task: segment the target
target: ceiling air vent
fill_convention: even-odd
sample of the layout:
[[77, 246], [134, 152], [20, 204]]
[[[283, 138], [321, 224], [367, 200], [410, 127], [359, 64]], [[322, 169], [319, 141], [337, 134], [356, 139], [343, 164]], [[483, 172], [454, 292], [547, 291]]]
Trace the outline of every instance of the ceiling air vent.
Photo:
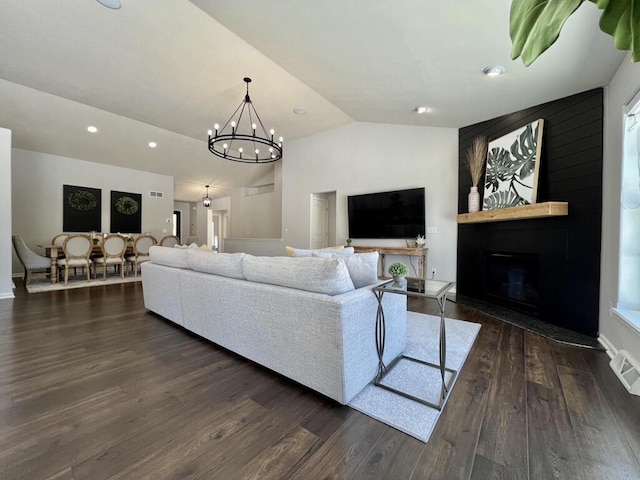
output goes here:
[[163, 192], [155, 191], [150, 191], [149, 194], [150, 197], [161, 198], [163, 198]]

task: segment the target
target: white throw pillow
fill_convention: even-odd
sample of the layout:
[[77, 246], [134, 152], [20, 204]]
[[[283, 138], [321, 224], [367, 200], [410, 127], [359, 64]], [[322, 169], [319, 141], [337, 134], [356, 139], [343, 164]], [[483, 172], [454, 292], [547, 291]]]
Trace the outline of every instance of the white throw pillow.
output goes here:
[[369, 252], [367, 253], [355, 254], [345, 259], [345, 262], [355, 287], [359, 288], [377, 283], [378, 281], [378, 262], [379, 256], [378, 252]]
[[377, 283], [378, 281], [378, 262], [379, 256], [378, 252], [372, 252], [348, 255], [341, 255], [336, 252], [329, 252], [324, 251], [320, 252], [314, 252], [314, 257], [327, 258], [342, 258], [345, 263], [355, 287], [359, 288]]

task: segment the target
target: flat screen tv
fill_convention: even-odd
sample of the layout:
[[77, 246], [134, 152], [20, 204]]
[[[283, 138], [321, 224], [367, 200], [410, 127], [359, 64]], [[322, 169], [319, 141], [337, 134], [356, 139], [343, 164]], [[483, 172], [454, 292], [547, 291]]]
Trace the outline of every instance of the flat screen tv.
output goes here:
[[348, 196], [348, 225], [350, 238], [363, 238], [408, 239], [425, 234], [425, 188], [416, 188], [412, 189]]

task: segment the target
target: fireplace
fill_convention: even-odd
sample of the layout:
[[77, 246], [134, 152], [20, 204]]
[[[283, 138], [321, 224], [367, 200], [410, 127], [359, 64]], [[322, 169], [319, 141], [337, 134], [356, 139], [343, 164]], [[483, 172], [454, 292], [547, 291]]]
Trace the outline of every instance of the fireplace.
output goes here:
[[540, 304], [539, 271], [539, 259], [537, 254], [485, 251], [483, 261], [483, 296], [485, 300], [494, 303], [535, 316], [539, 316]]
[[[535, 119], [544, 118], [544, 140], [540, 154], [537, 202], [560, 201], [569, 203], [568, 216], [516, 219], [458, 224], [456, 296], [503, 309], [595, 338], [599, 332], [602, 217], [602, 190], [604, 103], [603, 89], [598, 88], [460, 128], [459, 141], [458, 214], [467, 213], [471, 179], [464, 163], [468, 149], [475, 137], [484, 136], [490, 140], [498, 138]], [[513, 254], [516, 258], [489, 256], [493, 254]], [[511, 262], [516, 264], [509, 275], [507, 265]]]

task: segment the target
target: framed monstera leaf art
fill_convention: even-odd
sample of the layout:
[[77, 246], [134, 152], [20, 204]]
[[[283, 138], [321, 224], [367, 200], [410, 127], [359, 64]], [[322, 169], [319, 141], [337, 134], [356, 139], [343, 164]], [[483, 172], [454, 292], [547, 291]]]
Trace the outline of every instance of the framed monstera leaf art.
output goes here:
[[488, 143], [486, 172], [485, 177], [483, 203], [483, 210], [490, 210], [531, 204], [536, 202], [538, 176], [543, 129], [543, 120], [539, 119]]

